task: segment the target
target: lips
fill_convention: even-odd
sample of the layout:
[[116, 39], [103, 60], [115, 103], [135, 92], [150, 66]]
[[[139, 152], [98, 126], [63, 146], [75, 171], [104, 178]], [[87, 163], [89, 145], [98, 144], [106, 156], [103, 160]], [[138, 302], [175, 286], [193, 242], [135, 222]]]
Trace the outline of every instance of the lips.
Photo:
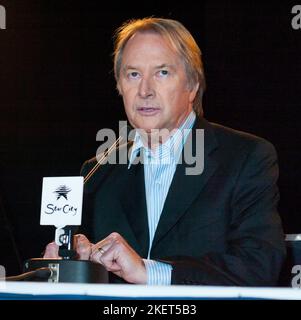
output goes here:
[[146, 115], [146, 116], [149, 115], [149, 116], [157, 114], [159, 111], [160, 113], [160, 108], [156, 107], [153, 107], [148, 106], [144, 107], [138, 107], [137, 110], [139, 114]]

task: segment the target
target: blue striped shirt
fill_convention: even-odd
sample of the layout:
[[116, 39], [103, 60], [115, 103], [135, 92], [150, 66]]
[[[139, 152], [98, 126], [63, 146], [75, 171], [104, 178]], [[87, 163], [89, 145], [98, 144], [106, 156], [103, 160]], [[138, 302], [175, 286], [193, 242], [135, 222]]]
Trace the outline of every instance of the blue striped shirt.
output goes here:
[[171, 265], [149, 259], [153, 240], [166, 198], [169, 189], [184, 145], [187, 137], [194, 123], [196, 116], [193, 110], [179, 128], [172, 132], [167, 141], [152, 150], [144, 146], [140, 134], [136, 131], [129, 164], [129, 168], [140, 151], [144, 166], [144, 175], [147, 210], [149, 233], [149, 249], [147, 259], [143, 259], [146, 267], [147, 275], [147, 285], [169, 285], [171, 282], [171, 273], [172, 269]]

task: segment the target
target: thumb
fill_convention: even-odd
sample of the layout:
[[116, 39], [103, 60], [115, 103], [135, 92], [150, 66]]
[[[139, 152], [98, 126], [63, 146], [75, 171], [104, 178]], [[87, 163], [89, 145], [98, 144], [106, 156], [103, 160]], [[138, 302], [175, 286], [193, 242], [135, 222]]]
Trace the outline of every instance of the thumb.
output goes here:
[[43, 258], [47, 259], [49, 258], [53, 258], [60, 259], [59, 254], [58, 256], [59, 246], [54, 242], [50, 242], [46, 247], [45, 252], [43, 256]]

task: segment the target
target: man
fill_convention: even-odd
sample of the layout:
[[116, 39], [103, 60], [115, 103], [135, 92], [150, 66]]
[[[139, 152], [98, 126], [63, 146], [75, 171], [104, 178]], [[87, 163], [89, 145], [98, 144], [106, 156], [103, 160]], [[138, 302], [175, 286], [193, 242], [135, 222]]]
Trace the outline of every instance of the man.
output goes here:
[[[118, 90], [122, 97], [129, 122], [137, 130], [127, 165], [103, 165], [94, 175], [85, 186], [86, 217], [90, 216], [87, 234], [92, 243], [83, 235], [78, 235], [76, 248], [80, 259], [88, 259], [101, 264], [114, 275], [111, 280], [140, 284], [193, 284], [216, 285], [265, 286], [276, 285], [285, 253], [281, 223], [277, 212], [278, 192], [276, 184], [278, 176], [277, 158], [273, 146], [263, 139], [209, 122], [203, 118], [202, 97], [205, 87], [205, 81], [200, 50], [189, 32], [177, 21], [167, 19], [148, 18], [129, 22], [118, 30], [115, 46], [114, 67]], [[182, 160], [186, 144], [191, 143], [194, 154], [200, 142], [195, 133], [200, 129], [204, 129], [204, 167], [200, 174], [187, 174], [187, 169], [192, 165]], [[47, 245], [45, 257], [56, 257], [58, 248], [54, 243]], [[96, 162], [94, 158], [83, 165], [82, 175], [87, 175]], [[134, 163], [137, 157], [143, 158], [144, 163]]]

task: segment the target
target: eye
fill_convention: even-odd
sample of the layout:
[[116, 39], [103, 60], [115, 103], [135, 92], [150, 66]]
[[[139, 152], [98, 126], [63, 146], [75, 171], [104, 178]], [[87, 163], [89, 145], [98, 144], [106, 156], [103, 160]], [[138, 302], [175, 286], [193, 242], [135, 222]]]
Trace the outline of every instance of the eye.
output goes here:
[[128, 75], [128, 78], [133, 79], [137, 79], [139, 77], [139, 73], [135, 71], [132, 71], [134, 72], [130, 72]]
[[168, 75], [169, 75], [169, 71], [164, 69], [160, 70], [159, 70], [158, 74], [160, 75], [158, 76], [165, 77]]

